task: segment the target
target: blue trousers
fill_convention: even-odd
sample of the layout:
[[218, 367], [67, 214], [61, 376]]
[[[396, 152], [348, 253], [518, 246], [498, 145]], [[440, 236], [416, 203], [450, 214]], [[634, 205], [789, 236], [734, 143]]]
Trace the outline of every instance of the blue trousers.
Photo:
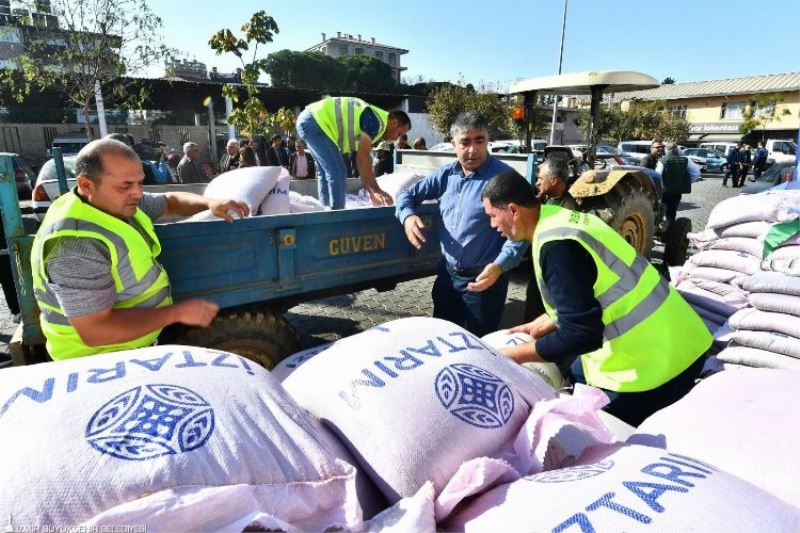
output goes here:
[[[631, 425], [638, 426], [648, 417], [655, 412], [676, 402], [689, 392], [702, 371], [706, 358], [701, 356], [685, 370], [677, 376], [657, 388], [648, 391], [623, 393], [602, 389], [610, 399], [610, 403], [602, 409]], [[586, 384], [580, 356], [578, 357], [570, 368], [570, 373], [573, 383], [579, 383]]]
[[342, 155], [337, 146], [325, 133], [308, 110], [303, 110], [297, 118], [297, 128], [298, 136], [305, 141], [317, 163], [318, 175], [318, 191], [319, 199], [323, 205], [336, 209], [345, 209], [347, 169]]
[[446, 261], [442, 261], [432, 290], [433, 310], [433, 317], [447, 320], [463, 327], [475, 335], [480, 337], [497, 330], [501, 319], [506, 300], [509, 281], [508, 275], [504, 273], [493, 286], [481, 292], [471, 292], [467, 290], [467, 284], [472, 281], [484, 269], [478, 268], [467, 271], [456, 271], [447, 265]]

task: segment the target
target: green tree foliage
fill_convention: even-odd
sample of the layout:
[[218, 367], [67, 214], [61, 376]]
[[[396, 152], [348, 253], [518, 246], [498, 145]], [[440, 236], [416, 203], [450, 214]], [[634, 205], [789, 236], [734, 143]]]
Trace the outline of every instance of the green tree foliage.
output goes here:
[[[686, 141], [689, 135], [689, 123], [683, 118], [675, 115], [665, 108], [664, 103], [660, 101], [649, 102], [633, 101], [627, 111], [622, 111], [619, 107], [607, 108], [601, 108], [596, 125], [596, 138], [614, 140], [618, 142], [627, 139], [650, 139], [659, 138], [676, 142]], [[589, 110], [580, 110], [578, 117], [578, 123], [585, 135], [588, 135], [589, 121]]]
[[[21, 104], [32, 91], [42, 91], [51, 87], [62, 88], [69, 104], [83, 110], [88, 132], [89, 128], [89, 116], [95, 104], [95, 88], [98, 83], [105, 92], [111, 87], [111, 94], [103, 94], [117, 105], [140, 109], [149, 96], [142, 85], [133, 80], [124, 83], [119, 80], [122, 75], [133, 76], [174, 52], [163, 45], [161, 38], [162, 20], [150, 9], [147, 0], [51, 0], [51, 13], [58, 19], [58, 29], [36, 19], [23, 19], [19, 25], [5, 27], [2, 31], [16, 33], [21, 43], [21, 54], [14, 59], [18, 68], [14, 71], [6, 71], [0, 78], [8, 95]], [[24, 1], [19, 3], [35, 13], [38, 2]]]
[[334, 58], [318, 52], [299, 52], [287, 50], [282, 50], [268, 55], [265, 64], [265, 70], [270, 76], [272, 86], [279, 88], [343, 91], [387, 92], [396, 90], [398, 86], [394, 79], [391, 67], [378, 59], [365, 55], [345, 56]]
[[[252, 14], [250, 21], [241, 26], [242, 37], [238, 37], [229, 29], [222, 29], [214, 33], [209, 40], [209, 46], [219, 55], [226, 53], [234, 54], [242, 64], [242, 83], [247, 97], [239, 106], [241, 95], [238, 87], [227, 83], [222, 90], [223, 96], [232, 100], [235, 106], [228, 118], [229, 123], [241, 128], [242, 133], [252, 138], [258, 135], [270, 135], [274, 130], [275, 117], [270, 114], [258, 96], [259, 90], [256, 84], [262, 71], [266, 73], [267, 59], [258, 59], [258, 46], [273, 42], [273, 35], [279, 33], [278, 25], [274, 19], [262, 10]], [[252, 55], [248, 63], [245, 59], [244, 54], [252, 48]]]
[[782, 93], [776, 93], [774, 94], [766, 94], [754, 95], [750, 98], [750, 102], [743, 112], [744, 119], [739, 128], [739, 132], [746, 135], [760, 128], [761, 128], [761, 139], [765, 141], [765, 133], [766, 125], [771, 122], [779, 122], [783, 117], [791, 114], [790, 110], [785, 107], [779, 111], [779, 104], [784, 101], [784, 97]]
[[517, 129], [511, 118], [511, 112], [516, 102], [501, 97], [495, 90], [494, 86], [481, 83], [477, 90], [461, 79], [458, 84], [447, 84], [434, 89], [430, 94], [427, 100], [427, 109], [432, 125], [441, 135], [448, 136], [450, 127], [457, 115], [465, 111], [475, 111], [485, 116], [490, 124], [490, 134], [493, 138], [502, 135], [508, 135]]

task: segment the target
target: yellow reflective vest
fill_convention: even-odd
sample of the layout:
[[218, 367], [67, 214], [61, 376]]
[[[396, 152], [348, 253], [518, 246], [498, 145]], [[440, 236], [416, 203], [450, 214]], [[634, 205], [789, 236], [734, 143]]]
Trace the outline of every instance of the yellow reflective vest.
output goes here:
[[166, 272], [155, 259], [162, 251], [150, 218], [138, 208], [133, 218], [149, 237], [153, 245], [148, 245], [144, 237], [129, 223], [99, 210], [81, 199], [73, 191], [56, 199], [50, 207], [34, 240], [31, 257], [34, 292], [40, 311], [41, 326], [47, 341], [47, 350], [52, 358], [58, 360], [142, 347], [153, 344], [160, 333], [160, 329], [133, 340], [123, 343], [90, 347], [84, 343], [60, 307], [55, 294], [49, 286], [44, 257], [45, 246], [55, 239], [66, 237], [90, 238], [99, 241], [108, 248], [111, 259], [111, 270], [116, 292], [114, 309], [163, 307], [172, 304], [169, 282]]
[[346, 154], [357, 150], [361, 132], [359, 119], [363, 111], [368, 108], [372, 110], [378, 119], [380, 127], [378, 134], [372, 139], [373, 143], [382, 138], [385, 132], [389, 113], [358, 98], [352, 97], [329, 97], [306, 106], [315, 120], [328, 137], [335, 143], [341, 153]]
[[547, 314], [557, 322], [557, 311], [553, 308], [541, 274], [540, 257], [542, 246], [551, 241], [569, 239], [580, 243], [593, 258], [597, 269], [597, 279], [594, 285], [594, 296], [601, 305], [604, 328], [604, 342], [599, 350], [580, 356], [587, 383], [608, 390], [620, 392], [641, 392], [659, 387], [685, 370], [709, 348], [713, 339], [703, 321], [688, 304], [660, 275], [657, 270], [616, 232], [594, 215], [543, 204], [533, 237], [532, 249], [536, 279], [541, 291]]

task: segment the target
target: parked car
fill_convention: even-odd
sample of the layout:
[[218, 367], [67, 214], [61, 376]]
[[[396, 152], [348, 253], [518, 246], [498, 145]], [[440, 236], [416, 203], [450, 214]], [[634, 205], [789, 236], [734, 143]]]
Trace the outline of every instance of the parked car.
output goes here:
[[782, 183], [790, 180], [796, 164], [796, 161], [782, 161], [774, 164], [761, 174], [758, 180], [745, 186], [739, 194], [755, 194], [763, 192]]
[[713, 150], [702, 148], [688, 148], [684, 151], [684, 155], [688, 157], [693, 161], [701, 166], [701, 170], [708, 172], [726, 172], [728, 164], [726, 158], [721, 154]]
[[732, 150], [736, 147], [736, 143], [732, 142], [710, 142], [706, 143], [700, 143], [699, 148], [703, 149], [712, 150], [716, 152], [726, 159]]
[[35, 179], [35, 175], [25, 161], [17, 153], [0, 152], [0, 157], [5, 156], [10, 156], [12, 159], [12, 163], [15, 179], [16, 188], [18, 196], [22, 198], [28, 198], [30, 197]]
[[[622, 153], [620, 150], [612, 146], [599, 144], [595, 148], [595, 154], [606, 154], [621, 155]], [[570, 144], [569, 147], [575, 150], [582, 152], [587, 148], [588, 144]]]
[[[60, 195], [59, 187], [54, 160], [50, 159], [43, 165], [38, 174], [31, 198], [31, 205], [34, 216], [37, 220], [41, 222], [52, 201]], [[68, 187], [70, 189], [76, 186], [75, 170], [76, 156], [68, 156], [63, 157]]]
[[618, 144], [617, 149], [627, 156], [634, 158], [639, 162], [647, 155], [649, 154], [652, 141], [623, 141]]

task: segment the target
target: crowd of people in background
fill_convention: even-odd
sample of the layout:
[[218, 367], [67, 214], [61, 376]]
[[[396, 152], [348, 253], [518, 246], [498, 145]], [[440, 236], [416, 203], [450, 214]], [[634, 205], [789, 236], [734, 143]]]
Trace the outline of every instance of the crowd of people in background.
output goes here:
[[753, 170], [753, 176], [752, 181], [758, 179], [766, 167], [767, 164], [768, 152], [764, 146], [763, 142], [758, 142], [757, 148], [753, 154], [751, 145], [738, 142], [735, 148], [731, 150], [727, 157], [728, 167], [723, 179], [722, 186], [726, 188], [729, 177], [732, 181], [732, 187], [739, 188], [743, 186], [751, 167]]

